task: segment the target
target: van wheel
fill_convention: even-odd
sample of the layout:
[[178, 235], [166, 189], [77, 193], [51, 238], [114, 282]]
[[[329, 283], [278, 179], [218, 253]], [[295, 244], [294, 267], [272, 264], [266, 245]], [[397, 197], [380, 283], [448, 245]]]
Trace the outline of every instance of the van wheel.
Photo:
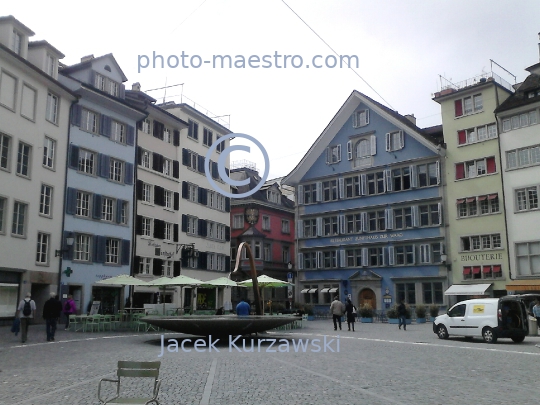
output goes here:
[[437, 334], [440, 340], [441, 339], [447, 339], [449, 336], [447, 330], [445, 326], [441, 324], [442, 325], [438, 325], [437, 330]]
[[488, 343], [496, 343], [497, 339], [497, 337], [493, 329], [489, 327], [485, 327], [482, 332], [482, 336], [485, 342]]
[[520, 343], [524, 341], [525, 337], [526, 336], [518, 336], [510, 338], [516, 343]]

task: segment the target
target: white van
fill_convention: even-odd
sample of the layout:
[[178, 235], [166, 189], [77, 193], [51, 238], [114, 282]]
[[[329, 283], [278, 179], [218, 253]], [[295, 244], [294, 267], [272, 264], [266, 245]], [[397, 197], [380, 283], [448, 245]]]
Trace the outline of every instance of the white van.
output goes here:
[[527, 313], [524, 303], [519, 298], [511, 296], [500, 298], [490, 298], [466, 300], [458, 303], [449, 309], [447, 313], [436, 317], [433, 323], [433, 330], [440, 339], [446, 339], [450, 336], [481, 337], [488, 343], [495, 343], [498, 338], [510, 338], [517, 343], [522, 342], [529, 332], [528, 327]]

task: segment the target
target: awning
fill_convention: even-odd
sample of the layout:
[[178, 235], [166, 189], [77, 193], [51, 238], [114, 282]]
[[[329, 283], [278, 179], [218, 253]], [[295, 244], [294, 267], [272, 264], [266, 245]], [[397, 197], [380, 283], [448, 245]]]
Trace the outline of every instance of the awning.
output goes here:
[[7, 283], [0, 283], [0, 287], [19, 287], [19, 284]]
[[445, 295], [462, 295], [466, 296], [471, 295], [486, 295], [486, 290], [491, 286], [491, 282], [490, 284], [481, 284], [459, 285], [460, 284], [453, 285], [445, 291]]
[[473, 274], [480, 274], [481, 270], [481, 267], [479, 266], [474, 266], [473, 269]]
[[333, 293], [337, 292], [338, 288], [332, 288], [327, 292], [332, 293]]
[[482, 201], [486, 200], [488, 196], [487, 195], [483, 195], [478, 197], [478, 201]]
[[493, 268], [493, 272], [496, 273], [500, 273], [501, 271], [501, 266], [499, 265], [494, 265]]
[[322, 290], [321, 288], [321, 293], [328, 293], [330, 289], [331, 288], [323, 288]]
[[313, 288], [309, 290], [308, 293], [312, 294], [310, 293], [316, 293], [318, 289], [319, 288]]
[[303, 289], [299, 292], [302, 293], [308, 293], [310, 289], [308, 288], [304, 289]]
[[506, 290], [511, 291], [540, 291], [540, 279], [535, 279], [533, 280], [514, 280], [506, 285]]
[[464, 203], [465, 201], [465, 199], [459, 199], [456, 201], [456, 205], [457, 203], [458, 205]]
[[471, 203], [476, 201], [476, 197], [470, 197], [466, 199], [466, 201], [467, 203]]
[[488, 197], [489, 200], [492, 200], [498, 198], [498, 194], [490, 194]]
[[466, 275], [470, 274], [471, 272], [471, 267], [464, 267], [463, 270], [463, 274]]
[[484, 275], [486, 273], [490, 273], [492, 271], [491, 266], [483, 266], [483, 271]]

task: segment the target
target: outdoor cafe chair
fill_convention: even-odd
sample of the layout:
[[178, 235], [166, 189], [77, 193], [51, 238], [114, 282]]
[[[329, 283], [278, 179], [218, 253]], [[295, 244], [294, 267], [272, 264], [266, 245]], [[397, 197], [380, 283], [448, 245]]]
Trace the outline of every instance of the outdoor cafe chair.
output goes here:
[[71, 314], [73, 315], [69, 315], [69, 328], [73, 330], [73, 331], [77, 331], [82, 329], [82, 325], [83, 325], [80, 319], [77, 315]]
[[[159, 377], [160, 361], [149, 362], [118, 361], [117, 375], [117, 379], [104, 378], [100, 380], [98, 387], [98, 398], [101, 404], [137, 404], [146, 405], [151, 403], [159, 405], [157, 398], [161, 383]], [[130, 388], [129, 392], [132, 392], [133, 384], [129, 384], [128, 378], [135, 379], [140, 379], [147, 378], [153, 380], [153, 387], [152, 391], [148, 390], [148, 392], [144, 391], [146, 385], [140, 383], [140, 380], [137, 381], [135, 392], [138, 396], [131, 396], [127, 394], [128, 390], [125, 388], [128, 384]], [[110, 382], [115, 384], [116, 391], [115, 395], [109, 398], [102, 398], [102, 382]], [[121, 382], [125, 382], [123, 386]]]
[[100, 316], [98, 315], [91, 315], [87, 317], [85, 327], [85, 331], [90, 329], [93, 333], [95, 327], [99, 333], [100, 329]]

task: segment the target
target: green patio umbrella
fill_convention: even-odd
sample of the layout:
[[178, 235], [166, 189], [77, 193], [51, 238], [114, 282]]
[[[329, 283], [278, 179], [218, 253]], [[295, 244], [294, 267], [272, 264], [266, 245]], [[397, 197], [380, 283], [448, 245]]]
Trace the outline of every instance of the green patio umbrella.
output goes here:
[[[277, 279], [270, 277], [266, 275], [262, 275], [257, 277], [257, 281], [258, 285], [263, 291], [263, 295], [262, 300], [265, 301], [264, 296], [264, 288], [268, 287], [275, 288], [293, 286], [293, 284]], [[239, 286], [252, 287], [253, 285], [253, 279], [248, 279], [238, 283]]]
[[219, 277], [219, 278], [207, 281], [202, 282], [201, 287], [244, 287], [246, 286], [240, 285], [238, 285], [238, 283], [226, 277]]
[[[148, 282], [147, 285], [161, 287], [162, 287], [164, 291], [167, 286], [198, 286], [204, 283], [200, 280], [183, 275], [179, 275], [179, 276], [171, 278], [167, 277], [162, 277], [152, 281]], [[165, 302], [163, 302], [163, 314], [165, 314]], [[179, 299], [182, 304], [182, 292]]]

